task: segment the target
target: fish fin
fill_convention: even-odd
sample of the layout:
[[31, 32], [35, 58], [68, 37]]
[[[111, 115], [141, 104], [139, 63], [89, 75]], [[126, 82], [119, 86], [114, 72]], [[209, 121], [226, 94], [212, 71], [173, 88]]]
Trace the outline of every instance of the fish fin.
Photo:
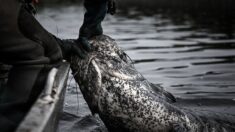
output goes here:
[[168, 99], [165, 101], [172, 103], [176, 102], [176, 97], [175, 99], [174, 95], [169, 92], [164, 90], [164, 88], [157, 84], [150, 83], [150, 87], [151, 86], [153, 91], [158, 94], [162, 94], [164, 97], [164, 98]]
[[163, 93], [166, 98], [167, 98], [168, 102], [175, 103], [176, 101], [176, 99], [172, 93], [171, 95], [171, 93], [164, 90]]
[[189, 131], [185, 125], [186, 124], [179, 123], [175, 123], [174, 125], [173, 123], [173, 128], [172, 132], [188, 132]]

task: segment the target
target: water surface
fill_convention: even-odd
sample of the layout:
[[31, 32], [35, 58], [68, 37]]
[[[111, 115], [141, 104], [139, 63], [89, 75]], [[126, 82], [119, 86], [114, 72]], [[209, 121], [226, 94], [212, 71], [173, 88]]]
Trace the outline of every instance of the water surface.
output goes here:
[[[210, 15], [203, 15], [204, 17], [181, 13], [157, 12], [150, 15], [146, 15], [141, 12], [132, 10], [130, 11], [124, 11], [115, 16], [107, 16], [103, 24], [105, 34], [109, 35], [116, 40], [120, 47], [122, 47], [134, 62], [137, 69], [140, 72], [151, 82], [159, 84], [179, 98], [194, 99], [211, 99], [222, 100], [227, 99], [232, 101], [235, 97], [235, 45], [234, 18], [225, 19], [219, 16], [214, 17]], [[84, 10], [81, 6], [63, 6], [61, 7], [53, 7], [42, 9], [37, 16], [40, 22], [50, 31], [54, 34], [62, 38], [77, 38], [79, 29], [82, 22]], [[82, 120], [85, 118], [79, 118], [90, 114], [87, 106], [80, 93], [77, 96], [76, 83], [72, 80], [68, 89], [65, 104], [65, 111], [62, 122], [66, 124], [61, 126], [61, 130], [69, 130], [74, 131], [78, 128], [85, 131], [89, 131], [99, 125], [99, 121], [88, 120]], [[76, 120], [71, 117], [76, 117]], [[95, 124], [94, 126], [90, 124]]]

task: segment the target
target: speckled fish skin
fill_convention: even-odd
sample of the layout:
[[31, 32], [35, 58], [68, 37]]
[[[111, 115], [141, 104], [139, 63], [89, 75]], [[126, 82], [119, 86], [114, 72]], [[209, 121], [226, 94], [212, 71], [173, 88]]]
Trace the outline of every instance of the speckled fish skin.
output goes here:
[[231, 115], [223, 115], [218, 113], [214, 113], [202, 111], [192, 111], [174, 106], [173, 102], [174, 100], [172, 95], [161, 88], [162, 87], [155, 86], [146, 80], [134, 67], [131, 61], [123, 51], [118, 46], [114, 40], [108, 36], [102, 35], [94, 38], [90, 41], [92, 45], [92, 50], [87, 57], [88, 58], [82, 60], [75, 56], [71, 57], [71, 66], [75, 79], [78, 83], [85, 99], [87, 102], [92, 113], [98, 113], [110, 132], [167, 132], [171, 131], [182, 132], [235, 132], [235, 116]]

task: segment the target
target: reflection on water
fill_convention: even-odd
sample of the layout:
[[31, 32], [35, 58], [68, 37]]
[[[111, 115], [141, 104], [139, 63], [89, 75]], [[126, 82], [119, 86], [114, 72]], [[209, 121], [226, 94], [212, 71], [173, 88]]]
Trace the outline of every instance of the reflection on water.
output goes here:
[[[133, 11], [123, 11], [118, 15], [114, 16], [108, 16], [103, 24], [105, 34], [110, 36], [117, 40], [118, 44], [122, 47], [133, 60], [137, 69], [150, 81], [161, 85], [167, 90], [173, 93], [175, 96], [183, 98], [204, 98], [233, 99], [235, 96], [235, 35], [234, 25], [235, 27], [234, 17], [223, 19], [223, 16], [219, 16], [207, 15], [203, 17], [192, 14], [165, 12], [161, 11], [150, 15], [145, 15], [141, 12]], [[46, 8], [40, 11], [37, 17], [42, 24], [54, 34], [62, 38], [76, 38], [80, 26], [83, 18], [83, 7], [70, 6], [66, 7]], [[68, 116], [77, 115], [77, 96], [74, 88], [76, 84], [73, 80], [67, 92], [68, 96], [66, 98], [65, 111], [70, 114], [65, 114], [64, 118], [68, 119], [69, 125], [62, 125], [62, 130], [66, 128], [78, 128], [78, 123]], [[82, 96], [79, 94], [79, 110], [78, 116], [84, 116], [89, 114], [88, 108], [85, 104], [84, 100], [81, 100]], [[88, 131], [92, 128], [97, 126], [97, 122], [88, 119], [80, 130]], [[86, 124], [95, 124], [94, 126]], [[72, 129], [71, 131], [76, 131], [76, 129]], [[70, 115], [72, 112], [75, 115]]]
[[108, 34], [112, 34], [113, 37], [118, 40], [120, 44], [126, 51], [134, 61], [137, 69], [153, 82], [162, 84], [166, 89], [174, 93], [176, 96], [185, 98], [189, 97], [192, 98], [196, 97], [209, 98], [233, 98], [235, 90], [235, 71], [234, 67], [235, 57], [235, 37], [233, 18], [230, 18], [231, 22], [226, 20], [222, 21], [218, 20], [219, 16], [214, 18], [208, 14], [208, 17], [191, 19], [192, 14], [170, 14], [169, 12], [165, 13], [156, 14], [150, 17], [142, 16], [140, 12], [129, 12], [129, 16], [121, 16], [117, 18], [114, 18], [106, 22]]

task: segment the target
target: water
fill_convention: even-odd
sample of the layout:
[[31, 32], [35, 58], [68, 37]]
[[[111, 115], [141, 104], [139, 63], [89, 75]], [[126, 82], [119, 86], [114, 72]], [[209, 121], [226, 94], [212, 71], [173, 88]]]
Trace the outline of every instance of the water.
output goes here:
[[[122, 12], [116, 16], [107, 16], [103, 24], [105, 34], [106, 34], [117, 40], [117, 42], [135, 62], [135, 67], [151, 82], [159, 84], [179, 98], [192, 99], [207, 99], [222, 100], [227, 99], [232, 101], [235, 97], [235, 28], [234, 30], [235, 23], [234, 18], [225, 19], [224, 17], [208, 15], [197, 16], [183, 13], [159, 12], [146, 16], [143, 12], [133, 11]], [[81, 6], [64, 6], [60, 7], [53, 7], [42, 9], [37, 17], [42, 24], [50, 31], [54, 34], [62, 38], [76, 38], [78, 34], [79, 28], [82, 22], [84, 10]], [[78, 129], [88, 131], [95, 128], [100, 125], [99, 121], [89, 120], [90, 117], [83, 117], [90, 114], [87, 106], [80, 93], [77, 96], [76, 83], [72, 80], [68, 89], [66, 98], [63, 118], [61, 122], [60, 130], [76, 131]]]

